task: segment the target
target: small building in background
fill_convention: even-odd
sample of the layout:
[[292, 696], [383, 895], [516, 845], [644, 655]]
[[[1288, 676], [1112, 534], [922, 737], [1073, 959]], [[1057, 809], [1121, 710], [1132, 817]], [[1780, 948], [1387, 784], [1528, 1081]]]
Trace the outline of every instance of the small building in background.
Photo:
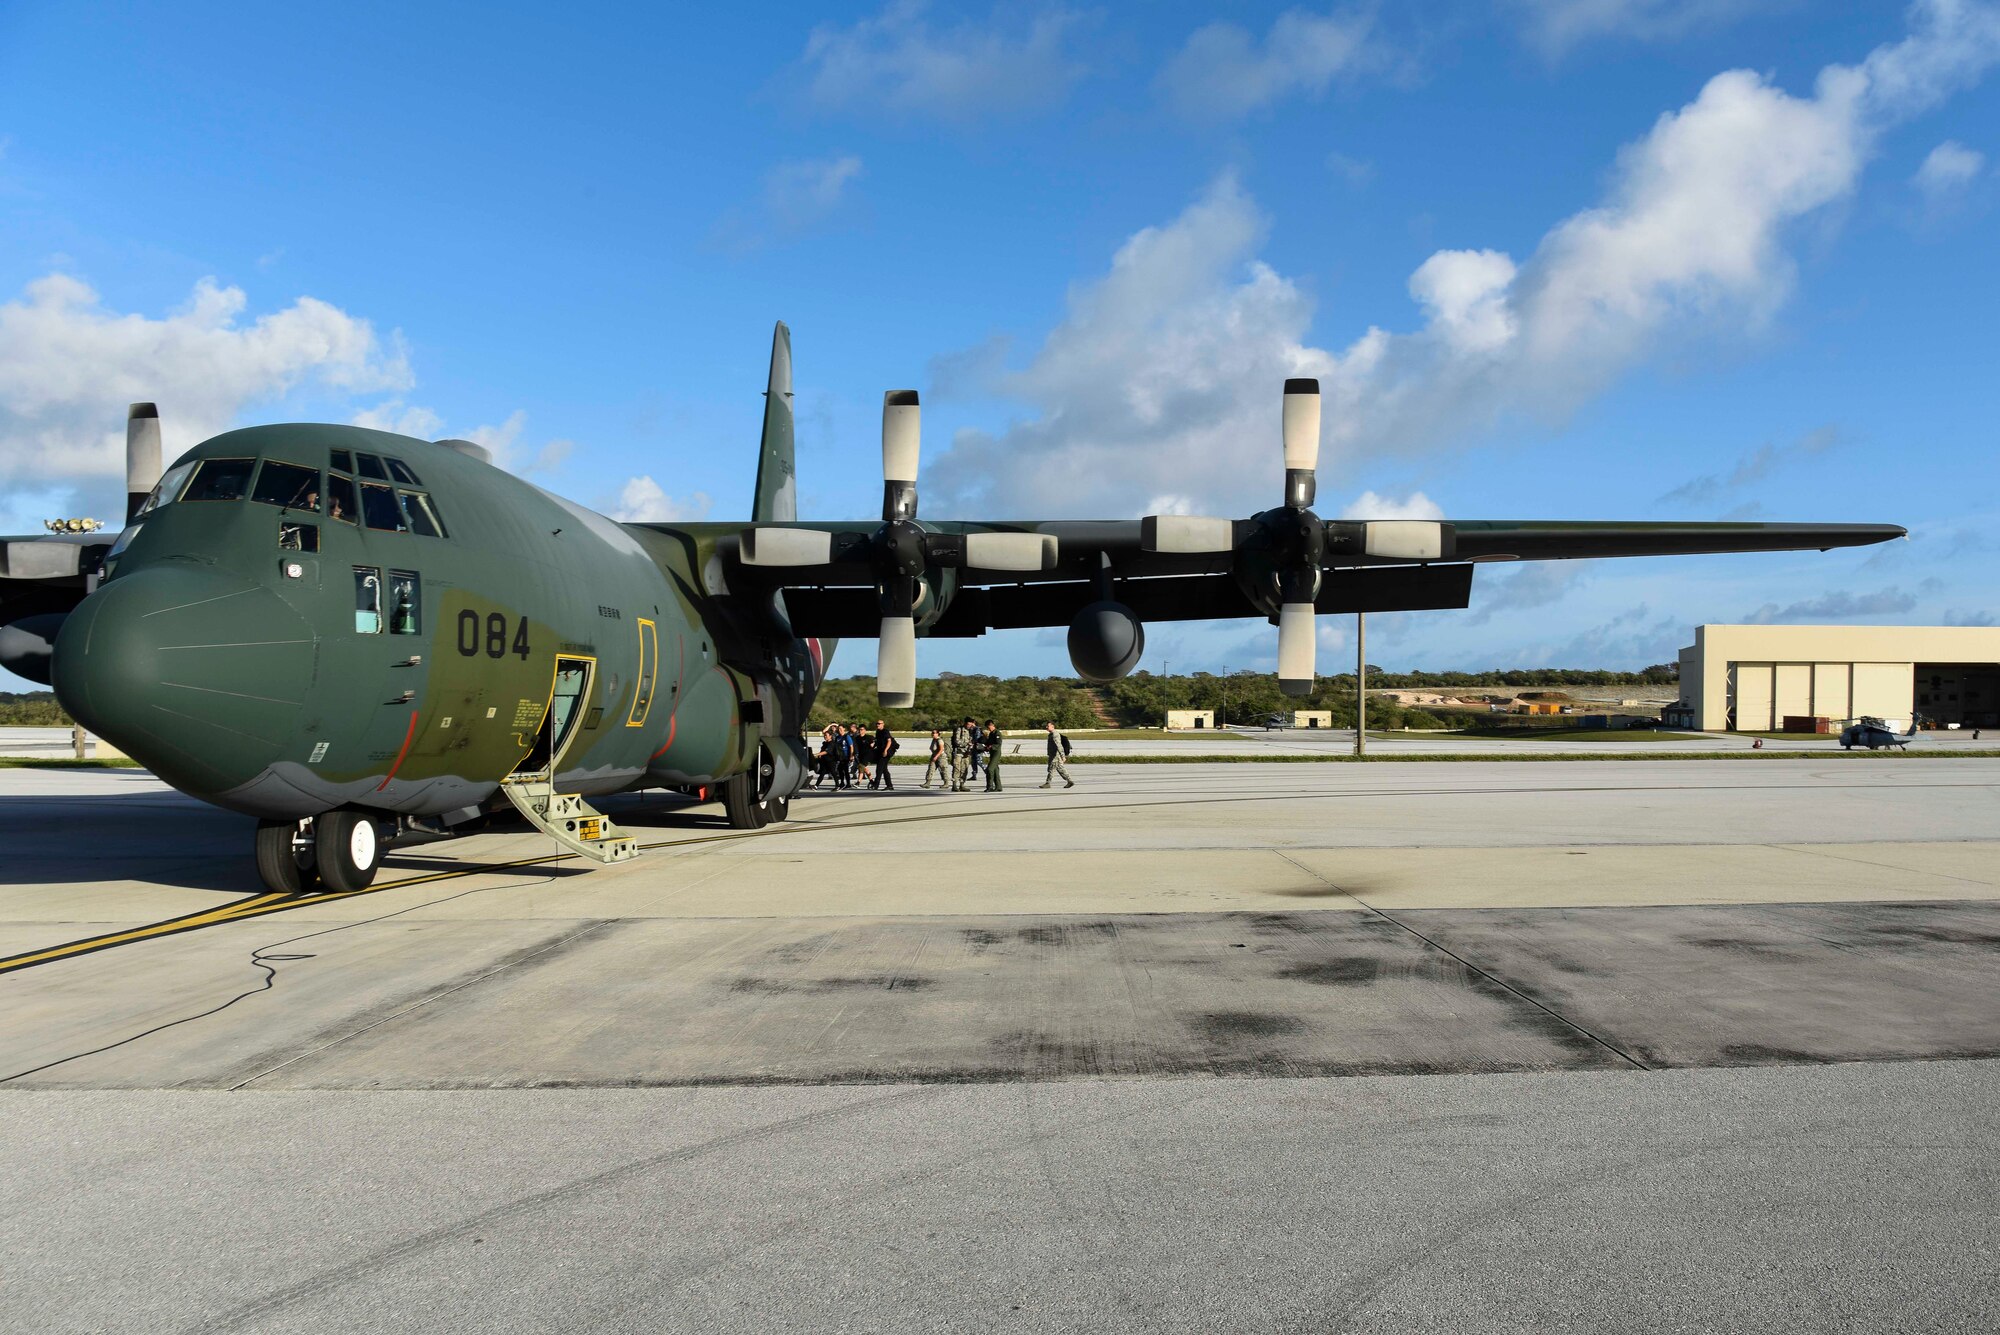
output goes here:
[[1292, 725], [1296, 728], [1331, 728], [1333, 724], [1332, 711], [1294, 711], [1292, 715]]
[[1213, 729], [1215, 725], [1214, 710], [1168, 710], [1166, 716], [1166, 729], [1171, 730], [1200, 730]]
[[1696, 628], [1694, 644], [1680, 651], [1680, 700], [1662, 715], [1672, 725], [1720, 731], [1838, 730], [1843, 722], [1865, 716], [1879, 717], [1899, 729], [1908, 726], [1913, 714], [1929, 726], [2000, 727], [2000, 627], [1703, 625]]

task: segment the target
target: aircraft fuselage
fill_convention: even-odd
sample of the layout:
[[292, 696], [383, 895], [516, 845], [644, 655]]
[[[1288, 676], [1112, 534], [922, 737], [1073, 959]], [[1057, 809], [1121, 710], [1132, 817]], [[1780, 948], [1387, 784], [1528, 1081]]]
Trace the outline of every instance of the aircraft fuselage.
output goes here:
[[204, 442], [168, 471], [154, 504], [120, 539], [102, 585], [67, 618], [56, 657], [55, 688], [73, 715], [185, 793], [268, 820], [299, 819], [342, 807], [414, 816], [447, 813], [483, 804], [510, 773], [552, 766], [559, 789], [590, 796], [640, 786], [711, 784], [751, 767], [764, 741], [795, 735], [818, 681], [817, 647], [731, 618], [702, 576], [714, 563], [713, 540], [696, 531], [616, 524], [450, 447], [350, 426], [288, 425], [237, 430]]

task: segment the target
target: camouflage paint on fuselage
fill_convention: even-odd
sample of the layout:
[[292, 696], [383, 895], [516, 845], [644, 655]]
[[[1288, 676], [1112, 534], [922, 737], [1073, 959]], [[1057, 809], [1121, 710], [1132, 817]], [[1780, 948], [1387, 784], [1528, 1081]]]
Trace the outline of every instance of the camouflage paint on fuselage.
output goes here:
[[[714, 532], [618, 524], [447, 446], [351, 426], [281, 425], [230, 432], [203, 443], [176, 464], [235, 458], [316, 470], [322, 501], [290, 508], [243, 498], [168, 500], [129, 530], [103, 585], [68, 618], [56, 675], [57, 692], [77, 717], [186, 793], [250, 814], [283, 820], [350, 805], [418, 816], [479, 805], [528, 757], [549, 708], [559, 657], [589, 662], [593, 676], [556, 774], [561, 790], [594, 795], [644, 785], [709, 784], [749, 767], [760, 739], [795, 737], [820, 676], [804, 641], [771, 642], [771, 626], [737, 625], [716, 603], [720, 579]], [[371, 456], [397, 477], [354, 481], [405, 494], [399, 516], [424, 495], [445, 529], [439, 537], [333, 517], [327, 490], [332, 451]], [[317, 551], [280, 545], [283, 531], [315, 528]], [[374, 616], [357, 608], [357, 581], [375, 576]], [[397, 582], [414, 579], [405, 610], [392, 601]]]

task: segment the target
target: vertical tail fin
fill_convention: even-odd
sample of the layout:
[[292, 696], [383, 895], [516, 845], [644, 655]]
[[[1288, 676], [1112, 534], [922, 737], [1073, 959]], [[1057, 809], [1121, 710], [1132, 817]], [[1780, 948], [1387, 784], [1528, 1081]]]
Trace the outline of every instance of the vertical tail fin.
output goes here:
[[794, 428], [790, 334], [786, 324], [778, 322], [774, 334], [759, 461], [754, 493], [752, 522], [785, 522], [797, 519], [794, 447]]

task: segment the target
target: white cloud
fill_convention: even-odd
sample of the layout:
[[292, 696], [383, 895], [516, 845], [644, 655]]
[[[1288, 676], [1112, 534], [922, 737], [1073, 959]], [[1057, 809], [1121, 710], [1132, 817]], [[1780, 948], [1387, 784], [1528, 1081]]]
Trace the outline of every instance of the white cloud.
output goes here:
[[1518, 331], [1517, 317], [1507, 298], [1517, 270], [1510, 256], [1494, 251], [1438, 251], [1414, 272], [1408, 285], [1411, 294], [1425, 310], [1431, 329], [1460, 352], [1477, 353], [1500, 348], [1512, 341]]
[[1464, 620], [1466, 626], [1481, 626], [1501, 613], [1526, 611], [1561, 601], [1595, 570], [1595, 562], [1561, 561], [1522, 563], [1504, 576], [1495, 578], [1483, 571], [1475, 578], [1470, 613]]
[[1078, 16], [1059, 9], [1047, 9], [1020, 25], [1003, 26], [998, 15], [987, 26], [968, 21], [933, 26], [923, 0], [895, 0], [878, 15], [847, 26], [823, 24], [810, 33], [802, 60], [809, 72], [806, 94], [821, 109], [964, 121], [1033, 113], [1059, 104], [1084, 70], [1064, 47]]
[[22, 296], [0, 305], [0, 480], [28, 479], [43, 486], [122, 476], [125, 408], [133, 400], [159, 403], [167, 458], [232, 425], [251, 406], [274, 402], [301, 386], [349, 393], [404, 388], [412, 379], [399, 339], [380, 340], [369, 322], [309, 296], [244, 324], [248, 300], [243, 290], [203, 278], [184, 307], [161, 318], [110, 311], [90, 286], [69, 275], [53, 274], [29, 284]]
[[614, 501], [603, 507], [603, 513], [620, 522], [656, 522], [697, 521], [706, 517], [713, 502], [706, 493], [696, 492], [683, 499], [672, 498], [649, 474], [628, 478]]
[[[1661, 496], [1658, 503], [1696, 507], [1712, 507], [1731, 494], [1762, 480], [1776, 470], [1795, 461], [1815, 458], [1840, 440], [1840, 432], [1833, 426], [1822, 426], [1806, 433], [1794, 441], [1783, 443], [1767, 441], [1738, 459], [1728, 472], [1698, 476]], [[1753, 502], [1739, 509], [1762, 512]], [[1749, 513], [1724, 517], [1750, 517]]]
[[732, 208], [718, 219], [713, 234], [715, 243], [728, 250], [745, 252], [799, 236], [824, 223], [838, 211], [848, 194], [848, 186], [862, 175], [862, 159], [849, 154], [835, 157], [781, 162], [766, 173], [759, 201], [754, 206]]
[[1912, 179], [1919, 192], [1933, 205], [1943, 204], [1956, 196], [1983, 171], [1985, 164], [1984, 154], [1948, 139], [1932, 149]]
[[1402, 499], [1382, 496], [1371, 490], [1364, 492], [1347, 505], [1338, 516], [1341, 520], [1437, 520], [1445, 517], [1441, 508], [1420, 490]]
[[1696, 30], [1717, 27], [1755, 11], [1775, 8], [1774, 0], [1517, 0], [1517, 8], [1523, 11], [1528, 41], [1551, 59], [1558, 58], [1582, 42], [1603, 38], [1654, 41], [1678, 38]]
[[531, 450], [522, 443], [527, 421], [526, 411], [517, 409], [499, 424], [484, 424], [459, 431], [449, 431], [440, 415], [426, 406], [407, 404], [400, 399], [392, 399], [357, 412], [349, 420], [355, 425], [428, 440], [451, 438], [469, 440], [487, 449], [495, 465], [516, 474], [550, 474], [559, 469], [576, 449], [576, 442], [566, 438], [553, 438]]
[[1841, 590], [1817, 598], [1800, 601], [1781, 607], [1775, 603], [1767, 603], [1740, 618], [1746, 624], [1795, 623], [1848, 619], [1865, 616], [1902, 615], [1915, 609], [1918, 598], [1896, 586], [1862, 594]]
[[349, 419], [353, 425], [427, 440], [439, 439], [443, 434], [443, 421], [434, 411], [425, 407], [405, 404], [401, 399], [391, 399], [357, 412]]
[[1372, 17], [1366, 10], [1336, 11], [1323, 15], [1295, 9], [1279, 15], [1261, 42], [1244, 28], [1229, 22], [1215, 22], [1197, 30], [1159, 74], [1158, 88], [1182, 115], [1204, 119], [1238, 119], [1293, 93], [1322, 94], [1336, 77], [1365, 64], [1370, 54], [1369, 39]]
[[955, 504], [1026, 514], [1124, 513], [1163, 490], [1224, 514], [1277, 498], [1279, 385], [1286, 376], [1319, 376], [1327, 406], [1321, 489], [1352, 451], [1415, 452], [1463, 441], [1507, 418], [1558, 423], [1662, 347], [1701, 335], [1729, 337], [1768, 319], [1791, 292], [1794, 270], [1784, 239], [1797, 221], [1850, 197], [1880, 130], [1938, 101], [2000, 59], [2000, 12], [1934, 0], [1912, 10], [1913, 33], [1853, 66], [1823, 69], [1811, 97], [1794, 97], [1751, 71], [1726, 71], [1623, 150], [1605, 200], [1554, 225], [1524, 262], [1492, 250], [1440, 251], [1415, 272], [1410, 285], [1425, 321], [1410, 333], [1371, 328], [1339, 352], [1308, 345], [1313, 303], [1293, 282], [1256, 259], [1265, 219], [1227, 175], [1171, 222], [1139, 231], [1116, 252], [1108, 272], [1071, 290], [1067, 313], [1024, 369], [997, 377], [991, 388], [1029, 405], [1032, 414], [998, 434], [961, 431], [926, 480], [932, 492]]

